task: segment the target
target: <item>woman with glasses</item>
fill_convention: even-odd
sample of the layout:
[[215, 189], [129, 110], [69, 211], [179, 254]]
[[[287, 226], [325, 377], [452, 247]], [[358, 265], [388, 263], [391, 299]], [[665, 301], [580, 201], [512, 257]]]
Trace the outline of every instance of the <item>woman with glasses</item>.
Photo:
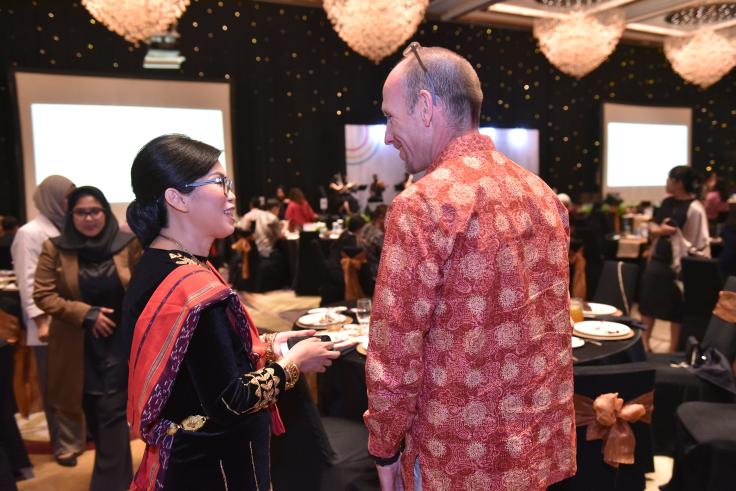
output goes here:
[[123, 308], [123, 328], [131, 336], [128, 418], [131, 429], [148, 444], [143, 459], [130, 489], [197, 489], [270, 490], [269, 449], [270, 434], [284, 432], [275, 404], [279, 393], [294, 386], [301, 372], [322, 372], [339, 354], [331, 344], [312, 339], [301, 342], [282, 356], [281, 347], [292, 336], [311, 336], [315, 331], [289, 332], [260, 336], [239, 298], [206, 259], [212, 241], [234, 233], [234, 194], [219, 158], [220, 150], [181, 135], [164, 135], [146, 144], [136, 156], [131, 171], [132, 185], [136, 198], [127, 210], [128, 223], [146, 247], [127, 294]]
[[66, 219], [62, 234], [45, 242], [39, 258], [35, 278], [33, 299], [38, 306], [51, 317], [48, 345], [48, 375], [46, 397], [51, 410], [78, 421], [80, 428], [85, 429], [84, 416], [93, 434], [96, 449], [94, 469], [90, 489], [118, 491], [126, 489], [132, 476], [132, 466], [129, 431], [125, 419], [127, 395], [127, 341], [118, 328], [123, 298], [130, 279], [132, 269], [140, 256], [140, 245], [133, 235], [122, 232], [103, 193], [95, 187], [83, 186], [69, 193]]

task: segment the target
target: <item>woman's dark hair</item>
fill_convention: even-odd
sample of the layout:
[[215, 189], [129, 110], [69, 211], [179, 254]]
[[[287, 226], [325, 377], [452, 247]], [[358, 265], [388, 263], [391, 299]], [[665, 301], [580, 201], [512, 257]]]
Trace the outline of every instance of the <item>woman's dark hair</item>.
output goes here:
[[207, 144], [179, 134], [171, 134], [157, 137], [146, 144], [137, 154], [131, 167], [131, 182], [135, 200], [129, 205], [126, 215], [128, 224], [144, 246], [148, 246], [160, 232], [162, 228], [167, 226], [167, 210], [163, 196], [166, 188], [174, 188], [185, 194], [193, 191], [185, 186], [208, 174], [219, 158], [221, 151]]
[[305, 197], [303, 193], [300, 188], [296, 187], [294, 187], [290, 189], [288, 197], [292, 201], [299, 205], [303, 204], [305, 201]]
[[693, 169], [689, 166], [680, 165], [682, 166], [677, 166], [671, 169], [669, 173], [669, 178], [681, 182], [685, 191], [690, 194], [700, 194], [702, 183], [702, 177]]

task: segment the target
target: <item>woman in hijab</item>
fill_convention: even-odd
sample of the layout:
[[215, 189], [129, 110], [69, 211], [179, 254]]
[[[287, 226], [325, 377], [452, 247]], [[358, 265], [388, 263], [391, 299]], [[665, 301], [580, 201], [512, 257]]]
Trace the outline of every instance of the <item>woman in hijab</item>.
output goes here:
[[52, 318], [49, 337], [47, 400], [52, 410], [83, 422], [86, 415], [96, 446], [95, 464], [90, 489], [119, 491], [127, 488], [132, 478], [132, 466], [128, 429], [125, 417], [127, 394], [127, 340], [118, 331], [122, 301], [130, 279], [132, 269], [141, 254], [140, 244], [132, 235], [122, 232], [106, 198], [99, 189], [83, 185], [68, 196], [68, 209], [62, 235], [45, 242], [38, 263], [34, 287], [34, 302]]
[[[27, 338], [26, 343], [33, 351], [37, 363], [41, 393], [45, 393], [46, 381], [46, 358], [47, 348], [45, 344], [49, 323], [48, 316], [33, 302], [33, 284], [38, 258], [43, 244], [48, 238], [59, 236], [64, 224], [67, 195], [76, 187], [69, 179], [58, 175], [47, 176], [34, 191], [33, 200], [38, 214], [18, 230], [11, 246], [11, 254], [19, 291], [23, 321], [26, 327]], [[44, 409], [51, 439], [52, 450], [58, 462], [63, 465], [72, 465], [76, 464], [75, 453], [83, 450], [83, 429], [62, 417], [58, 419], [44, 399]]]

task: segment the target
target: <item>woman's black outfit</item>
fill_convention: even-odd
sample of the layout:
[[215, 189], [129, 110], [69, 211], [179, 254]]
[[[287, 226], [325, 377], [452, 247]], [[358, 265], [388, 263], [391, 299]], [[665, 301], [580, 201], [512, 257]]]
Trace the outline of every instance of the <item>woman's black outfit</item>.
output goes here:
[[[179, 430], [175, 435], [165, 476], [164, 489], [180, 491], [187, 490], [251, 490], [264, 491], [270, 489], [269, 452], [271, 429], [270, 411], [262, 410], [274, 400], [252, 381], [257, 379], [257, 372], [241, 341], [231, 326], [224, 303], [219, 302], [203, 310], [162, 413], [162, 418], [177, 422], [190, 416], [204, 414], [209, 418], [202, 428], [196, 431]], [[157, 249], [149, 247], [144, 253], [132, 278], [124, 304], [122, 328], [132, 341], [135, 324], [157, 287], [181, 262], [175, 259], [183, 257], [184, 253]], [[286, 378], [280, 365], [271, 362], [263, 370], [273, 370], [277, 377], [276, 392], [283, 392]]]

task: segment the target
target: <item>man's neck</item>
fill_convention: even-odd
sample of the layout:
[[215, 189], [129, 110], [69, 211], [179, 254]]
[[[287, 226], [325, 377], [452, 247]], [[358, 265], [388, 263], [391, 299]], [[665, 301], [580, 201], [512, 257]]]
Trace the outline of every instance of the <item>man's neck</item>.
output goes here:
[[440, 131], [433, 141], [432, 156], [432, 163], [436, 162], [437, 159], [454, 140], [461, 137], [472, 134], [479, 134], [479, 131], [477, 127], [469, 127], [463, 130], [457, 130], [447, 127], [445, 131]]

